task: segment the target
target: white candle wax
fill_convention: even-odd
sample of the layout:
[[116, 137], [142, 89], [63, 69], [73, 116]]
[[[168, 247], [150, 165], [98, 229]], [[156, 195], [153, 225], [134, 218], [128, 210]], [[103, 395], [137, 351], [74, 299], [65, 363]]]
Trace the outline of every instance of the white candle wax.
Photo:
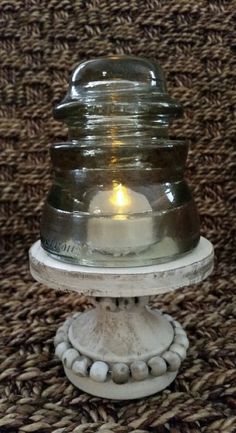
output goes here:
[[107, 191], [100, 191], [92, 198], [89, 208], [90, 214], [95, 216], [90, 218], [88, 226], [88, 243], [91, 249], [111, 254], [117, 256], [138, 252], [144, 250], [154, 242], [153, 229], [153, 223], [151, 214], [147, 215], [147, 213], [152, 211], [150, 204], [145, 196], [121, 185], [114, 185], [113, 190]]

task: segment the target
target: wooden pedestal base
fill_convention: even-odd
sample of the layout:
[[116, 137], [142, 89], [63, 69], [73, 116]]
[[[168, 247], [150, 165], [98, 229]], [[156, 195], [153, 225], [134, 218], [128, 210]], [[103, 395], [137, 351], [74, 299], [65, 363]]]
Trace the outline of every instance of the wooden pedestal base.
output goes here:
[[104, 383], [95, 383], [92, 379], [88, 378], [79, 377], [70, 370], [66, 368], [64, 368], [66, 375], [70, 381], [72, 383], [78, 388], [92, 395], [97, 396], [104, 398], [118, 400], [128, 400], [137, 399], [151, 395], [156, 393], [168, 387], [175, 378], [178, 372], [169, 372], [162, 376], [161, 377], [151, 378], [138, 382], [130, 382], [126, 384], [119, 385], [115, 385], [110, 379]]
[[75, 386], [93, 395], [113, 399], [133, 399], [143, 397], [157, 392], [167, 387], [174, 379], [182, 362], [185, 358], [189, 343], [185, 332], [180, 324], [172, 319], [169, 315], [162, 314], [156, 309], [152, 310], [142, 304], [141, 299], [137, 298], [134, 304], [132, 299], [127, 298], [126, 308], [121, 310], [116, 306], [116, 310], [110, 311], [113, 303], [107, 300], [99, 303], [98, 307], [92, 310], [76, 314], [65, 322], [58, 330], [54, 340], [56, 355], [62, 360], [66, 375]]
[[135, 268], [92, 268], [63, 263], [47, 255], [38, 241], [30, 249], [30, 264], [31, 272], [35, 279], [53, 288], [74, 291], [92, 297], [96, 305], [94, 309], [76, 314], [59, 328], [54, 340], [55, 352], [62, 362], [67, 376], [73, 384], [84, 391], [97, 396], [113, 399], [134, 399], [150, 395], [167, 387], [174, 379], [185, 357], [189, 342], [181, 325], [170, 316], [147, 307], [149, 296], [174, 290], [179, 287], [199, 282], [208, 276], [213, 268], [213, 246], [202, 237], [197, 247], [188, 254], [171, 262], [158, 265]]

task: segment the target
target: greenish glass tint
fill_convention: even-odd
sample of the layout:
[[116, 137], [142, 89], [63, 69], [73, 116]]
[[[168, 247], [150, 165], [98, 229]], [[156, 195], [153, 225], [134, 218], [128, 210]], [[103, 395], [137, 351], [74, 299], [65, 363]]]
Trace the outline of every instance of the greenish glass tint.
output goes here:
[[160, 66], [146, 59], [123, 56], [114, 56], [87, 61], [78, 65], [72, 75], [68, 92], [65, 98], [54, 110], [54, 117], [68, 124], [69, 142], [56, 144], [51, 147], [51, 156], [54, 172], [54, 182], [44, 207], [41, 225], [41, 239], [43, 248], [49, 253], [61, 260], [89, 266], [120, 267], [143, 266], [171, 260], [193, 249], [199, 241], [199, 219], [191, 193], [184, 177], [184, 171], [188, 150], [185, 142], [168, 139], [168, 128], [172, 120], [182, 114], [181, 105], [169, 98], [166, 92], [165, 81]]

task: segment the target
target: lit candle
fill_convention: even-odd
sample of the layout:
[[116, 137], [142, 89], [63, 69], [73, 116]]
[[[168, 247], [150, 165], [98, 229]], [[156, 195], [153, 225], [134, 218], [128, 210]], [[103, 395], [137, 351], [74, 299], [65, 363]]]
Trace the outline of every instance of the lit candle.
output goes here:
[[117, 256], [138, 252], [144, 250], [154, 242], [152, 216], [146, 214], [153, 211], [146, 197], [142, 194], [134, 191], [120, 184], [114, 182], [112, 190], [100, 191], [94, 196], [90, 203], [89, 210], [91, 217], [88, 226], [88, 243], [91, 249]]

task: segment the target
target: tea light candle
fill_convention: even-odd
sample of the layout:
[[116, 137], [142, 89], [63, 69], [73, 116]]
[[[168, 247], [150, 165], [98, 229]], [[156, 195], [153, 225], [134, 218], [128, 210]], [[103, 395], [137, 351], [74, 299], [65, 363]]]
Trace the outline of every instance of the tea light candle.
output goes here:
[[99, 191], [90, 202], [89, 211], [91, 215], [88, 226], [88, 242], [91, 249], [117, 256], [138, 252], [144, 250], [154, 242], [152, 216], [147, 214], [152, 211], [152, 209], [146, 197], [142, 194], [134, 191], [120, 184], [114, 183], [112, 190], [104, 191]]

